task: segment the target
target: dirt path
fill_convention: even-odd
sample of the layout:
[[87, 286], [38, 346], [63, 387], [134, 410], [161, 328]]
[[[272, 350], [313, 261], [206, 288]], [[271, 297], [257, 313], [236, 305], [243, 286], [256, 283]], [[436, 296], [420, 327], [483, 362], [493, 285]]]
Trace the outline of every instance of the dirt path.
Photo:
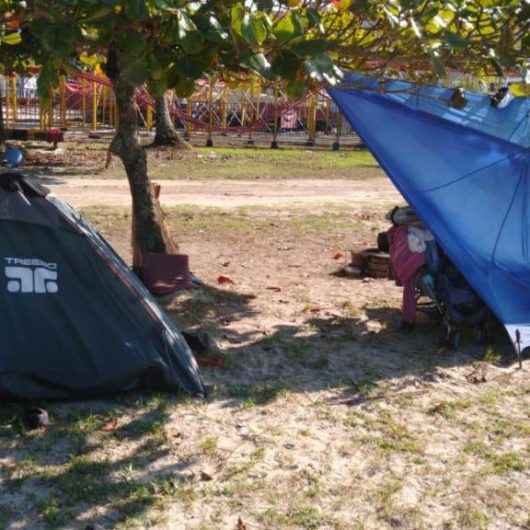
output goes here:
[[[299, 204], [303, 205], [328, 203], [347, 204], [352, 202], [360, 206], [375, 204], [382, 206], [392, 205], [404, 201], [387, 178], [375, 178], [367, 181], [304, 179], [273, 181], [226, 181], [219, 180], [197, 181], [184, 181], [166, 180], [158, 181], [162, 186], [161, 204], [168, 206], [187, 204], [228, 208], [259, 205], [264, 206], [270, 205]], [[97, 206], [130, 206], [130, 200], [127, 182], [123, 180], [93, 179], [70, 179], [44, 182], [54, 194], [76, 207]]]

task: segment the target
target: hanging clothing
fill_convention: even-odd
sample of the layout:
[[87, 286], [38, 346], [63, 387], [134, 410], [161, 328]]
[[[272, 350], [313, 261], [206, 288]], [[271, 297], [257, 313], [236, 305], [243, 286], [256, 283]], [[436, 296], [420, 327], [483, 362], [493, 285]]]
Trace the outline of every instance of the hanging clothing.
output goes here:
[[[410, 323], [414, 322], [416, 318], [415, 280], [418, 272], [425, 263], [425, 255], [426, 241], [429, 236], [432, 238], [432, 234], [426, 230], [420, 228], [402, 225], [398, 226], [394, 226], [388, 231], [388, 235], [390, 251], [390, 257], [397, 285], [403, 286], [403, 293], [402, 310], [403, 320]], [[422, 249], [423, 247], [423, 251], [415, 251]]]

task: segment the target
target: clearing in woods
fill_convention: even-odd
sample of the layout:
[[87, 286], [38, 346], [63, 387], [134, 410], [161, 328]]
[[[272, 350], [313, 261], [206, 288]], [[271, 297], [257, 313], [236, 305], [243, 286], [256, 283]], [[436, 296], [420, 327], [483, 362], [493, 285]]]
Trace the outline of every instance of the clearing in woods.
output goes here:
[[[19, 422], [19, 405], [6, 405], [0, 409], [0, 529], [84, 528], [91, 523], [106, 529], [376, 529], [387, 528], [486, 529], [530, 528], [530, 360], [519, 371], [503, 338], [487, 350], [467, 337], [458, 353], [437, 348], [438, 324], [425, 319], [411, 335], [397, 333], [401, 290], [388, 281], [343, 278], [334, 274], [347, 259], [349, 248], [372, 245], [378, 231], [385, 228], [384, 213], [401, 199], [366, 153], [281, 150], [269, 159], [270, 150], [199, 149], [188, 153], [150, 152], [152, 173], [162, 184], [162, 199], [170, 226], [183, 252], [189, 254], [193, 271], [207, 286], [178, 295], [166, 307], [183, 328], [207, 329], [225, 357], [225, 369], [202, 369], [212, 394], [206, 402], [165, 394], [136, 393], [80, 403], [48, 403], [52, 423], [48, 430], [26, 431]], [[104, 171], [104, 144], [92, 146], [93, 153], [80, 143], [70, 143], [61, 155], [29, 154], [30, 169], [89, 218], [126, 259], [130, 259], [128, 190], [117, 162]], [[217, 284], [220, 275], [229, 277], [234, 284]]]

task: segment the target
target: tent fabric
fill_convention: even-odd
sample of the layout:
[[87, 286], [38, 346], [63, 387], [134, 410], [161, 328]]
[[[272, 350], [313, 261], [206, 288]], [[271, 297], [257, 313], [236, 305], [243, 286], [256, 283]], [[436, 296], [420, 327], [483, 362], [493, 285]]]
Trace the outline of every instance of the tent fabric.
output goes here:
[[466, 92], [467, 103], [463, 109], [451, 108], [450, 101], [453, 90], [435, 86], [420, 86], [400, 80], [382, 81], [356, 74], [349, 74], [340, 86], [329, 89], [330, 95], [407, 201], [433, 233], [444, 250], [470, 284], [505, 326], [514, 344], [519, 334], [521, 350], [530, 345], [530, 98], [515, 98], [503, 109], [492, 107], [489, 96]]
[[68, 205], [51, 196], [44, 197], [25, 192], [6, 191], [0, 174], [0, 260], [0, 301], [2, 308], [2, 344], [0, 350], [0, 396], [19, 399], [85, 398], [139, 388], [150, 388], [173, 391], [184, 390], [196, 395], [204, 395], [205, 391], [197, 364], [187, 344], [173, 322], [163, 311], [137, 278], [103, 238]]

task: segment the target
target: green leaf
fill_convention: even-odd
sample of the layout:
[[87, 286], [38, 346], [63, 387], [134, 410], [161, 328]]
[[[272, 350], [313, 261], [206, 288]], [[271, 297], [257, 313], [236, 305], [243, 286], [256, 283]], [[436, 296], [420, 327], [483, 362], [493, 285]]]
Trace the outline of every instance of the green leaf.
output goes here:
[[296, 79], [303, 63], [300, 58], [289, 50], [282, 50], [272, 59], [271, 75], [289, 80]]
[[85, 19], [84, 18], [84, 22], [93, 22], [104, 18], [112, 14], [114, 9], [110, 6], [104, 5], [103, 6], [99, 6], [96, 10]]
[[148, 17], [148, 12], [145, 0], [127, 0], [126, 5], [127, 6], [126, 13], [129, 19], [134, 20], [143, 20]]
[[303, 97], [305, 93], [306, 88], [306, 84], [302, 81], [298, 80], [294, 80], [287, 83], [286, 88], [286, 92], [289, 98], [294, 99], [299, 99]]
[[49, 101], [50, 93], [50, 89], [58, 85], [59, 81], [58, 73], [57, 69], [53, 63], [47, 63], [42, 66], [39, 76], [37, 80], [37, 92], [40, 98], [41, 98], [45, 101]]
[[259, 10], [265, 11], [269, 11], [273, 8], [274, 4], [274, 0], [257, 0], [256, 3]]
[[256, 45], [256, 38], [253, 27], [252, 22], [252, 18], [250, 13], [245, 13], [242, 20], [241, 25], [241, 35], [245, 41], [251, 45]]
[[197, 27], [193, 21], [186, 12], [179, 12], [178, 21], [178, 36], [180, 40], [185, 39], [187, 34], [191, 32], [197, 32]]
[[270, 73], [271, 69], [271, 65], [263, 53], [259, 53], [251, 56], [245, 61], [247, 63], [248, 67], [255, 71], [264, 77], [268, 77]]
[[191, 31], [186, 34], [184, 38], [180, 39], [180, 44], [183, 50], [191, 55], [195, 55], [201, 52], [204, 48], [205, 42], [200, 32], [196, 31]]
[[182, 79], [173, 87], [178, 97], [188, 97], [192, 95], [195, 91], [195, 82], [190, 79]]
[[267, 24], [266, 20], [261, 16], [258, 15], [251, 18], [251, 24], [255, 40], [256, 43], [261, 46], [265, 41], [268, 35]]
[[447, 42], [452, 48], [457, 49], [462, 49], [468, 46], [468, 42], [465, 38], [458, 34], [453, 32], [448, 32], [445, 37]]
[[342, 72], [335, 66], [333, 62], [327, 54], [321, 54], [305, 61], [305, 68], [310, 78], [318, 82], [326, 82], [332, 84], [336, 84], [342, 77]]
[[320, 54], [324, 53], [328, 49], [330, 45], [329, 41], [322, 39], [316, 39], [314, 40], [308, 40], [300, 42], [291, 47], [292, 51], [301, 57], [313, 57]]
[[231, 12], [231, 28], [234, 33], [238, 36], [242, 37], [242, 27], [243, 19], [245, 15], [245, 10], [243, 5], [238, 3], [232, 7]]
[[15, 32], [6, 35], [1, 38], [1, 42], [5, 44], [12, 45], [16, 45], [21, 43], [22, 41], [21, 35], [19, 32]]
[[208, 25], [208, 29], [204, 32], [204, 36], [207, 40], [215, 42], [225, 42], [228, 38], [228, 34], [214, 15], [210, 15], [207, 21]]
[[282, 42], [286, 42], [296, 37], [303, 35], [303, 25], [299, 15], [295, 12], [289, 12], [281, 18], [274, 26], [273, 32], [278, 41]]

